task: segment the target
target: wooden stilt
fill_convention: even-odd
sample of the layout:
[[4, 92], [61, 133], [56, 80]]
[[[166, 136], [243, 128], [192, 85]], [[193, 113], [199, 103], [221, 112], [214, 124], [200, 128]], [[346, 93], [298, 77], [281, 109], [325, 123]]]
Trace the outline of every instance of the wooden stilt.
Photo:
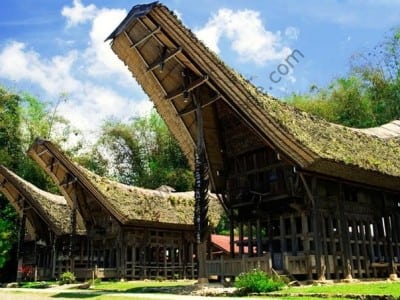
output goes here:
[[362, 271], [360, 253], [360, 249], [358, 228], [358, 224], [354, 219], [351, 223], [352, 229], [353, 243], [355, 252], [354, 254], [356, 258], [357, 265], [356, 268], [358, 275], [357, 277], [361, 278], [362, 276]]
[[350, 280], [352, 279], [353, 274], [352, 269], [353, 271], [353, 264], [351, 256], [350, 242], [349, 231], [349, 226], [347, 220], [345, 216], [344, 205], [344, 195], [343, 186], [340, 182], [339, 189], [338, 209], [339, 213], [340, 235], [341, 243], [343, 254], [343, 270], [344, 278]]
[[257, 249], [257, 256], [259, 257], [263, 255], [262, 243], [261, 230], [261, 223], [260, 218], [257, 218], [256, 225], [256, 231]]
[[327, 229], [326, 218], [323, 216], [321, 216], [322, 230], [322, 237], [323, 259], [325, 267], [324, 267], [326, 271], [325, 273], [326, 278], [329, 279], [331, 278], [331, 267], [329, 261], [329, 257], [331, 253], [330, 254], [328, 250], [328, 246]]
[[292, 248], [291, 255], [292, 255], [296, 256], [297, 254], [298, 249], [297, 240], [297, 232], [295, 216], [292, 214], [290, 217], [290, 224], [291, 238], [291, 242]]
[[370, 259], [368, 255], [367, 249], [366, 234], [367, 236], [366, 230], [367, 230], [365, 221], [361, 221], [360, 224], [360, 229], [362, 244], [362, 248], [363, 264], [363, 268], [365, 272], [365, 277], [370, 277]]
[[234, 240], [235, 239], [234, 232], [234, 220], [231, 213], [230, 222], [230, 254], [231, 258], [233, 258], [235, 257], [235, 253]]
[[244, 251], [243, 234], [244, 234], [243, 231], [243, 223], [241, 222], [239, 222], [239, 256], [240, 258], [243, 257]]
[[248, 251], [248, 257], [252, 257], [253, 255], [253, 236], [252, 223], [250, 222], [247, 223], [248, 231], [247, 241]]

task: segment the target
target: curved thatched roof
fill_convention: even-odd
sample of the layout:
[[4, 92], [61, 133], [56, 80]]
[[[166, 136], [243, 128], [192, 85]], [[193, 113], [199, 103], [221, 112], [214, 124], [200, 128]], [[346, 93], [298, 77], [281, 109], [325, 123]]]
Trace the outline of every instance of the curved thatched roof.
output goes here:
[[[131, 221], [148, 221], [164, 223], [192, 225], [194, 216], [194, 191], [182, 192], [168, 192], [160, 190], [154, 190], [122, 184], [97, 175], [80, 166], [79, 168], [85, 176], [99, 191], [113, 208], [129, 223]], [[210, 195], [209, 217], [212, 224], [217, 225], [221, 215], [222, 209], [218, 202], [216, 196]]]
[[[209, 162], [215, 190], [223, 190], [224, 181], [219, 178], [218, 171], [226, 168], [221, 152], [218, 123], [220, 119], [221, 111], [218, 107], [225, 106], [235, 113], [240, 120], [265, 143], [277, 151], [290, 162], [303, 170], [396, 190], [400, 189], [400, 163], [398, 159], [400, 150], [398, 138], [384, 138], [361, 131], [333, 124], [292, 107], [261, 92], [239, 74], [227, 66], [186, 28], [168, 8], [160, 4], [153, 3], [150, 5], [133, 7], [130, 13], [109, 37], [112, 41], [112, 49], [128, 67], [155, 105], [186, 154], [189, 160], [193, 162], [196, 135], [194, 114], [190, 114], [191, 106], [187, 103], [183, 91], [198, 89], [200, 94], [221, 103], [217, 105], [210, 100], [204, 104], [203, 110], [205, 126], [205, 136]], [[187, 69], [195, 81], [185, 85], [181, 74]], [[164, 59], [159, 58], [163, 52]]]
[[[74, 196], [85, 221], [90, 221], [98, 210], [106, 211], [122, 224], [129, 225], [147, 225], [168, 227], [170, 225], [174, 227], [184, 226], [188, 229], [193, 226], [194, 212], [194, 192], [177, 193], [146, 189], [122, 184], [97, 175], [73, 162], [57, 147], [49, 141], [38, 139], [28, 151], [29, 155], [53, 177], [65, 196], [72, 204]], [[216, 226], [222, 213], [222, 209], [216, 197], [210, 195], [210, 221]], [[97, 220], [93, 219], [91, 223], [96, 224]]]
[[[43, 221], [46, 225], [58, 235], [63, 235], [71, 232], [70, 225], [71, 210], [63, 196], [55, 195], [42, 190], [31, 184], [0, 164], [0, 182], [3, 182], [0, 186], [0, 191], [7, 197], [11, 204], [15, 207], [17, 211], [23, 210], [19, 203], [18, 204], [19, 199], [26, 199], [29, 210], [28, 219], [33, 227], [38, 226], [38, 219]], [[78, 233], [83, 233], [84, 228], [78, 228]], [[35, 228], [35, 230], [40, 230], [40, 228]], [[34, 214], [30, 211], [33, 210]]]

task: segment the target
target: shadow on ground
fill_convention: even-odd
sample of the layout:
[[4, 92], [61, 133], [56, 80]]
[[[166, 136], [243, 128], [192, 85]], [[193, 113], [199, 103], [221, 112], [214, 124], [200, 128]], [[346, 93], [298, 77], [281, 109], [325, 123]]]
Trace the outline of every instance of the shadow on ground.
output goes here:
[[88, 293], [70, 292], [63, 292], [50, 296], [53, 298], [67, 298], [80, 299], [93, 298], [97, 297], [101, 295], [101, 293]]

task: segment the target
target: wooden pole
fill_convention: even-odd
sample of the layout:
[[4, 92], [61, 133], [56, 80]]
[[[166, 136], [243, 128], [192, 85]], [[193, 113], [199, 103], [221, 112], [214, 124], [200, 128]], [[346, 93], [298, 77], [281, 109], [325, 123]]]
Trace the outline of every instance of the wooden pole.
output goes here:
[[339, 183], [339, 199], [338, 204], [339, 218], [341, 234], [340, 233], [344, 261], [343, 262], [343, 272], [345, 279], [351, 280], [353, 275], [352, 273], [353, 267], [353, 263], [351, 257], [350, 240], [349, 231], [349, 227], [348, 222], [345, 215], [344, 201], [345, 201], [344, 197], [343, 184]]
[[[187, 91], [183, 93], [190, 97], [191, 97], [196, 108], [196, 119], [197, 123], [196, 144], [195, 169], [195, 209], [194, 222], [196, 229], [197, 256], [198, 268], [198, 282], [202, 284], [208, 282], [206, 271], [206, 266], [208, 231], [208, 186], [209, 182], [208, 177], [208, 165], [206, 159], [203, 118], [201, 102], [195, 94], [196, 93]], [[191, 83], [190, 77], [186, 69], [184, 72], [184, 85], [185, 87]]]
[[231, 212], [230, 221], [230, 254], [231, 258], [234, 258], [235, 256], [234, 239], [235, 239], [234, 234], [234, 219], [232, 214]]
[[73, 185], [75, 189], [72, 196], [73, 198], [73, 206], [71, 212], [71, 217], [70, 224], [71, 228], [70, 229], [69, 250], [70, 271], [71, 272], [73, 273], [75, 268], [74, 257], [74, 252], [73, 254], [74, 248], [74, 241], [76, 233], [77, 219], [77, 197], [76, 192], [77, 192], [76, 188], [76, 184]]
[[261, 223], [260, 218], [257, 218], [256, 225], [256, 231], [257, 249], [257, 256], [259, 257], [263, 255], [262, 243], [261, 230]]

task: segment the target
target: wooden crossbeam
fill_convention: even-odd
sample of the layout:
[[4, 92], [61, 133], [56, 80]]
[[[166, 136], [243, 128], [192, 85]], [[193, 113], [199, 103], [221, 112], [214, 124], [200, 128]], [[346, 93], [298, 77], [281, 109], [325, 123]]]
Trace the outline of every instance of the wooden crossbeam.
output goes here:
[[[162, 46], [164, 45], [160, 40], [155, 34], [151, 34], [152, 31], [150, 31], [149, 27], [144, 23], [142, 19], [139, 18], [138, 21], [149, 33], [153, 37], [154, 37], [155, 40]], [[157, 27], [160, 27], [159, 31], [161, 31], [161, 27], [159, 26]]]
[[[188, 114], [195, 112], [196, 109], [197, 108], [192, 105], [189, 105], [191, 106], [184, 109], [180, 112], [177, 115], [177, 116], [182, 117]], [[210, 105], [216, 101], [220, 99], [221, 99], [221, 95], [219, 94], [217, 95], [211, 99], [206, 103], [201, 106], [202, 109]]]
[[150, 64], [147, 71], [152, 71], [157, 68], [160, 67], [178, 54], [183, 50], [181, 49], [183, 48], [179, 47], [178, 48], [174, 50], [169, 54], [167, 56], [163, 57], [159, 60], [154, 62], [155, 63]]
[[60, 163], [58, 160], [54, 160], [54, 158], [53, 158], [51, 163], [47, 165], [46, 164], [46, 168], [51, 169], [49, 170], [53, 170], [54, 167]]
[[[139, 46], [141, 44], [146, 41], [150, 38], [154, 36], [155, 34], [161, 30], [161, 28], [159, 25], [157, 28], [152, 31], [147, 35], [138, 41], [134, 43], [132, 42], [130, 46], [131, 48]], [[125, 33], [129, 36], [127, 32], [125, 30]]]
[[189, 92], [195, 89], [207, 81], [209, 77], [207, 76], [209, 75], [203, 75], [203, 76], [194, 81], [187, 86], [185, 90], [185, 88], [182, 88], [174, 92], [167, 94], [167, 97], [166, 95], [165, 100], [172, 100], [182, 95], [187, 92]]
[[[132, 49], [134, 49], [147, 68], [149, 68], [149, 65], [137, 47], [133, 47]], [[165, 89], [160, 82], [153, 72], [150, 72], [150, 74], [152, 74], [154, 79], [158, 84], [163, 91], [166, 96], [167, 94], [167, 93]], [[130, 42], [132, 41], [128, 34], [124, 31], [126, 37]]]
[[63, 182], [60, 183], [60, 187], [64, 187], [69, 185], [77, 181], [77, 179], [78, 178], [74, 177], [70, 179], [69, 180], [67, 175], [67, 178], [64, 179]]
[[43, 150], [37, 154], [39, 157], [48, 152], [49, 151], [47, 148]]

